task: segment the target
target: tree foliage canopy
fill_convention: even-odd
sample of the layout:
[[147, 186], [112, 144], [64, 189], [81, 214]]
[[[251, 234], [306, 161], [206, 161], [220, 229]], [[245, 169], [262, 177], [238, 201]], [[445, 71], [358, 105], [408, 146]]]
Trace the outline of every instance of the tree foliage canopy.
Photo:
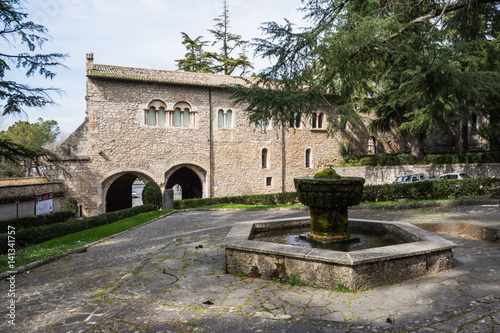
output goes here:
[[[0, 5], [0, 39], [3, 43], [0, 53], [0, 101], [1, 115], [22, 113], [25, 107], [42, 107], [53, 102], [50, 93], [60, 91], [54, 88], [35, 87], [8, 79], [9, 71], [15, 69], [23, 71], [28, 78], [38, 75], [51, 80], [56, 74], [54, 69], [63, 65], [59, 62], [66, 56], [59, 53], [50, 53], [46, 54], [37, 52], [50, 38], [45, 27], [28, 20], [27, 14], [23, 12], [22, 0], [1, 0]], [[0, 139], [0, 160], [15, 164], [22, 163], [27, 160], [37, 160], [51, 153], [45, 150], [29, 147], [4, 135]], [[32, 171], [27, 171], [28, 175]]]
[[[241, 86], [234, 89], [232, 98], [237, 102], [246, 104], [252, 120], [267, 116], [281, 121], [290, 112], [312, 113], [319, 103], [331, 104], [335, 111], [329, 123], [339, 129], [350, 121], [362, 121], [359, 111], [372, 112], [377, 116], [369, 128], [373, 131], [383, 131], [396, 127], [410, 139], [413, 153], [423, 158], [423, 138], [440, 125], [452, 124], [451, 120], [466, 121], [473, 109], [479, 112], [499, 112], [498, 99], [500, 92], [500, 41], [498, 35], [500, 24], [500, 1], [490, 0], [406, 0], [402, 2], [393, 0], [324, 0], [307, 0], [302, 10], [312, 26], [299, 29], [287, 21], [283, 26], [271, 21], [261, 28], [269, 38], [255, 40], [257, 54], [274, 60], [274, 65], [262, 72], [259, 81], [249, 88]], [[277, 95], [273, 102], [266, 101], [267, 95]], [[300, 93], [303, 98], [293, 98]]]
[[40, 117], [36, 123], [30, 123], [26, 121], [18, 121], [11, 126], [5, 131], [0, 132], [0, 159], [8, 163], [21, 166], [24, 170], [24, 174], [27, 178], [32, 175], [34, 169], [40, 177], [43, 173], [40, 168], [46, 164], [48, 158], [57, 159], [55, 155], [43, 146], [55, 141], [60, 132], [56, 121], [52, 120], [45, 121]]
[[[229, 31], [230, 26], [228, 5], [226, 0], [223, 0], [223, 11], [221, 15], [214, 19], [215, 23], [214, 28], [207, 30], [214, 36], [214, 40], [210, 46], [218, 46], [218, 51], [207, 51], [206, 47], [210, 42], [204, 41], [202, 36], [192, 39], [185, 32], [181, 32], [183, 39], [182, 43], [186, 48], [185, 58], [176, 61], [180, 70], [193, 72], [210, 73], [230, 75], [236, 71], [241, 70], [240, 75], [246, 74], [249, 69], [253, 68], [245, 52], [247, 41], [243, 40], [240, 35], [234, 34]], [[239, 51], [237, 58], [233, 55]]]

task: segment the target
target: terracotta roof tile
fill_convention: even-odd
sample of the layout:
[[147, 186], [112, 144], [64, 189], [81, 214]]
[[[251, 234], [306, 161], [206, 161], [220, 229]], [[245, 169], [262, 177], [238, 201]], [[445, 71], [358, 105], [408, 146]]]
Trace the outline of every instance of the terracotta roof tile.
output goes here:
[[117, 66], [107, 65], [93, 64], [87, 75], [91, 77], [101, 77], [121, 79], [127, 79], [147, 81], [162, 82], [202, 86], [221, 87], [240, 84], [246, 84], [248, 80], [252, 81], [256, 79], [250, 77], [246, 77], [212, 74], [199, 73], [150, 69]]

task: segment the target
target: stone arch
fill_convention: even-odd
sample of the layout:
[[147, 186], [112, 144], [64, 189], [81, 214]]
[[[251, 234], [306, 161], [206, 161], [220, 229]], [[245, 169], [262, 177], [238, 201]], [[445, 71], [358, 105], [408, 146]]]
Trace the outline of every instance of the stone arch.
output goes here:
[[182, 199], [202, 198], [206, 185], [206, 176], [207, 172], [203, 169], [195, 165], [187, 164], [183, 164], [171, 168], [165, 175], [165, 189], [172, 189], [175, 185], [179, 185], [182, 189]]
[[153, 180], [153, 178], [143, 173], [134, 171], [124, 171], [111, 175], [102, 182], [103, 198], [105, 212], [110, 212], [123, 209], [130, 208], [132, 207], [132, 184], [137, 178], [141, 179], [145, 183]]

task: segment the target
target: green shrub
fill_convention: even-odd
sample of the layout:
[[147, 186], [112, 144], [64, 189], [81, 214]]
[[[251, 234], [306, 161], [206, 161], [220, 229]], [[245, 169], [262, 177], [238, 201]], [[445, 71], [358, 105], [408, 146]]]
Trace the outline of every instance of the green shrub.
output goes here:
[[364, 187], [362, 201], [367, 202], [395, 201], [402, 200], [446, 199], [455, 198], [466, 196], [483, 195], [493, 193], [496, 189], [500, 188], [500, 180], [492, 178], [470, 178], [472, 179], [454, 180], [428, 181], [405, 184], [368, 185]]
[[359, 165], [362, 166], [376, 166], [378, 162], [377, 161], [376, 155], [371, 155], [373, 156], [366, 156], [359, 159]]
[[75, 215], [71, 212], [65, 211], [63, 212], [56, 212], [49, 214], [28, 216], [19, 218], [4, 220], [0, 220], [0, 233], [5, 232], [9, 226], [13, 227], [16, 229], [29, 228], [52, 224], [67, 221]]
[[[15, 238], [16, 242], [15, 245], [17, 249], [40, 243], [48, 240], [102, 225], [118, 221], [119, 220], [146, 212], [154, 210], [153, 205], [144, 205], [131, 208], [103, 214], [91, 217], [80, 219], [72, 219], [67, 221], [34, 227], [24, 228], [17, 230], [16, 228]], [[6, 233], [2, 233], [0, 236], [0, 254], [4, 254], [7, 253], [8, 246]], [[67, 214], [69, 212], [63, 212]]]
[[162, 197], [162, 193], [160, 188], [157, 183], [153, 182], [148, 182], [145, 186], [142, 192], [142, 197], [143, 203], [148, 205], [152, 205], [157, 209], [159, 209], [162, 205], [163, 198]]
[[73, 212], [74, 215], [76, 215], [78, 211], [78, 204], [76, 199], [71, 197], [66, 199], [65, 198], [64, 205], [66, 210], [70, 212]]

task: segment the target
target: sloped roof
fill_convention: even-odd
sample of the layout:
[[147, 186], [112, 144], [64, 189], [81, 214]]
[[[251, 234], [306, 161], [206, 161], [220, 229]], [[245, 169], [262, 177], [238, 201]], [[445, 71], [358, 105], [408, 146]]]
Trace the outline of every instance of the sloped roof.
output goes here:
[[221, 87], [241, 84], [246, 85], [248, 80], [253, 81], [256, 78], [225, 75], [175, 71], [127, 67], [97, 64], [93, 64], [86, 74], [90, 77], [101, 77], [119, 79], [123, 79], [169, 83], [213, 87]]

